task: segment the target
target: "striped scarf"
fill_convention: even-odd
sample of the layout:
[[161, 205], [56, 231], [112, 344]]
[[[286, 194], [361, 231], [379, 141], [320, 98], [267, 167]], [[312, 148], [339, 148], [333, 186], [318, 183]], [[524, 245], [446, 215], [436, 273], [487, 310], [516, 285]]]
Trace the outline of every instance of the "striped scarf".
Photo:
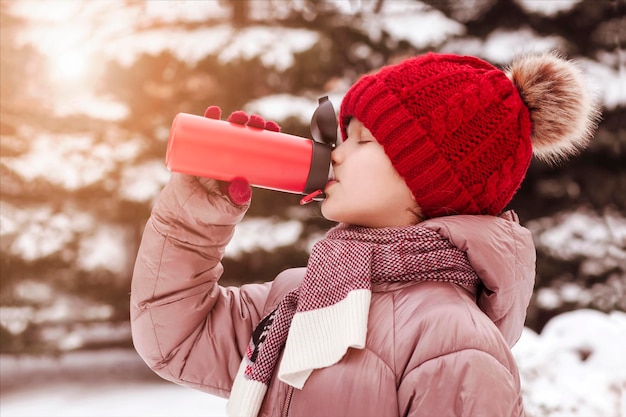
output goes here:
[[316, 243], [312, 249], [304, 279], [299, 287], [286, 294], [275, 310], [263, 319], [255, 329], [233, 385], [227, 408], [229, 416], [256, 416], [261, 406], [283, 346], [284, 350], [278, 374], [280, 380], [298, 389], [302, 388], [313, 370], [330, 366], [338, 362], [350, 347], [360, 349], [365, 346], [372, 283], [411, 281], [437, 281], [452, 282], [468, 287], [477, 286], [479, 279], [469, 263], [466, 253], [458, 249], [438, 233], [420, 226], [377, 228], [367, 228], [341, 224], [329, 230], [325, 238]]

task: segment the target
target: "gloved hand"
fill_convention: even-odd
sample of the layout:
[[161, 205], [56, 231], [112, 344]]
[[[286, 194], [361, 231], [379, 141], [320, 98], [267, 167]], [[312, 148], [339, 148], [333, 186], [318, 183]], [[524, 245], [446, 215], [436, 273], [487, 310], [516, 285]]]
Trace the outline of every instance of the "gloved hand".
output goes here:
[[[230, 182], [218, 181], [219, 186], [222, 193], [228, 196], [232, 203], [240, 206], [246, 204], [251, 200], [252, 192], [249, 182], [244, 177], [236, 177]], [[242, 109], [234, 112], [228, 117], [227, 121], [256, 128], [269, 130], [271, 131], [280, 132], [280, 127], [276, 122], [270, 121], [266, 121], [260, 116], [255, 114], [248, 116]], [[217, 106], [210, 106], [205, 110], [204, 117], [219, 120], [221, 117], [221, 108]]]

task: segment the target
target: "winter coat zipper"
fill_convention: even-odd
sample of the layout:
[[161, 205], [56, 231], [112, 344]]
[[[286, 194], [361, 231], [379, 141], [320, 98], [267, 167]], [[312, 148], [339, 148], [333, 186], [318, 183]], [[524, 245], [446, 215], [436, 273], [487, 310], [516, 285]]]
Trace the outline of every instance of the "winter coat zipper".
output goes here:
[[287, 395], [286, 399], [281, 416], [282, 417], [287, 417], [289, 414], [289, 410], [293, 394], [294, 388], [295, 387], [289, 386], [288, 387]]

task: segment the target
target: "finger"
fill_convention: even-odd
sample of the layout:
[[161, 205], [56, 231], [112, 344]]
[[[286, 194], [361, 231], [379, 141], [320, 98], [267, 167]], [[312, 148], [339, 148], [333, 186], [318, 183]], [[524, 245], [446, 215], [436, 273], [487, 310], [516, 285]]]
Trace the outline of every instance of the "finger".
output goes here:
[[232, 181], [228, 182], [220, 182], [220, 188], [223, 193], [227, 195], [233, 204], [241, 206], [248, 203], [251, 199], [252, 194], [252, 190], [249, 183], [245, 178], [241, 177], [235, 177]]
[[251, 114], [249, 119], [247, 123], [248, 126], [261, 129], [265, 129], [266, 123], [264, 119], [260, 116], [255, 114]]
[[248, 116], [244, 111], [240, 110], [234, 112], [228, 117], [227, 121], [233, 123], [244, 125], [248, 122]]
[[210, 106], [205, 110], [204, 117], [219, 120], [221, 117], [221, 108], [217, 106]]
[[265, 124], [265, 129], [270, 131], [279, 132], [281, 131], [279, 124], [273, 121], [267, 121]]

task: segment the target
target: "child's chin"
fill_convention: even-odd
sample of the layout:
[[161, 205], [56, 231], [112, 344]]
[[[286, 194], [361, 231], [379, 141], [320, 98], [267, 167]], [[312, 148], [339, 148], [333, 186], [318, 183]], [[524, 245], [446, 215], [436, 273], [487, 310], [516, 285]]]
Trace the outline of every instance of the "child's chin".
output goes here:
[[325, 219], [330, 221], [341, 222], [341, 217], [340, 213], [335, 210], [333, 202], [331, 202], [328, 197], [322, 201], [321, 206], [321, 213]]

